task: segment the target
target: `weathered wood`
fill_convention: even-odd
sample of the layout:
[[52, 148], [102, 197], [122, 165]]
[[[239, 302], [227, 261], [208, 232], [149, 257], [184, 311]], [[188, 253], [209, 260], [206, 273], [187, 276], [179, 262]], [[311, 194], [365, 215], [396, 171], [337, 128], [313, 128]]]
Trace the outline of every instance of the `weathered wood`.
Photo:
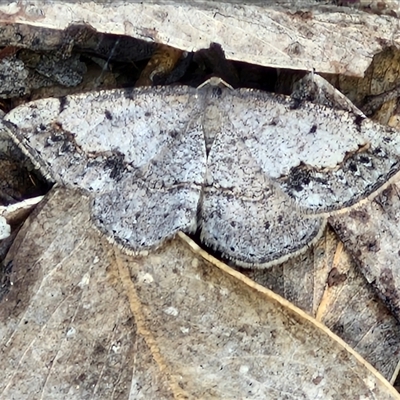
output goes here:
[[166, 44], [182, 50], [191, 51], [209, 47], [210, 43], [216, 42], [221, 44], [228, 58], [251, 63], [282, 68], [309, 70], [328, 73], [352, 75], [362, 77], [375, 54], [381, 51], [388, 45], [400, 46], [399, 21], [394, 17], [378, 15], [365, 12], [360, 9], [337, 7], [316, 7], [315, 1], [294, 2], [284, 2], [277, 6], [276, 2], [259, 5], [249, 4], [245, 5], [215, 2], [169, 2], [160, 4], [144, 2], [138, 3], [122, 2], [116, 7], [111, 3], [81, 2], [64, 2], [50, 3], [38, 0], [30, 3], [20, 2], [0, 6], [0, 24], [20, 23], [39, 27], [63, 30], [72, 24], [87, 24], [99, 32], [103, 32], [130, 36], [147, 41]]

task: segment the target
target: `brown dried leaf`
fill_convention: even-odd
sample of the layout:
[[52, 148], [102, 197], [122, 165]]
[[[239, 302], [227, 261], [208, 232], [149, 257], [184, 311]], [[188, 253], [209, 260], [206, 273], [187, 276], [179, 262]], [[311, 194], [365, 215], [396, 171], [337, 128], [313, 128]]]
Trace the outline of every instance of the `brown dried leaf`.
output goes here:
[[1, 398], [25, 398], [80, 399], [88, 397], [105, 398], [275, 398], [289, 395], [295, 398], [350, 398], [399, 399], [399, 395], [374, 369], [323, 326], [278, 296], [254, 283], [201, 251], [190, 241], [197, 254], [177, 238], [147, 257], [127, 256], [108, 243], [91, 225], [88, 199], [77, 192], [58, 190], [50, 194], [41, 209], [37, 210], [20, 232], [6, 260], [11, 269], [9, 292], [2, 297], [0, 312], [0, 331], [2, 358]]
[[349, 251], [356, 261], [366, 279], [376, 287], [380, 296], [392, 311], [400, 322], [400, 294], [399, 252], [398, 245], [400, 241], [400, 231], [398, 227], [400, 216], [399, 182], [390, 186], [372, 201], [361, 205], [347, 213], [332, 217], [330, 222]]
[[244, 274], [279, 294], [324, 324], [353, 348], [384, 375], [388, 380], [392, 380], [396, 377], [400, 351], [400, 325], [378, 297], [374, 289], [364, 278], [347, 251], [343, 250], [343, 245], [333, 232], [329, 228], [319, 242], [304, 254], [285, 263], [266, 270], [241, 270]]

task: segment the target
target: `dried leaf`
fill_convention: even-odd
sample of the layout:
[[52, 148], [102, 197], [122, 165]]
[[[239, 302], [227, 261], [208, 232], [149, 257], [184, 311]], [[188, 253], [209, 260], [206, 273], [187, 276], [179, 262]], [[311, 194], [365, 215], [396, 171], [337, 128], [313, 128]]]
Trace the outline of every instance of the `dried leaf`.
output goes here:
[[371, 202], [366, 203], [346, 214], [331, 217], [330, 222], [358, 264], [367, 280], [376, 287], [380, 296], [393, 312], [396, 317], [400, 322], [400, 278], [398, 266], [399, 262], [399, 254], [398, 245], [400, 238], [400, 232], [398, 225], [400, 218], [400, 206], [399, 185], [396, 181]]
[[284, 263], [267, 270], [253, 269], [241, 269], [242, 273], [280, 295], [323, 323], [367, 360], [389, 380], [396, 378], [400, 351], [400, 325], [392, 314], [378, 297], [375, 290], [365, 279], [348, 252], [343, 249], [343, 245], [331, 229], [327, 230], [319, 241], [302, 255], [295, 257]]
[[21, 231], [6, 261], [12, 267], [10, 292], [2, 299], [0, 310], [0, 331], [2, 358], [1, 396], [5, 398], [26, 398], [79, 399], [92, 396], [99, 398], [274, 398], [287, 396], [309, 399], [349, 398], [398, 399], [399, 395], [374, 369], [324, 327], [282, 299], [208, 256], [191, 243], [200, 255], [193, 254], [189, 247], [178, 239], [169, 242], [148, 257], [135, 258], [124, 254], [111, 245], [91, 226], [88, 199], [77, 192], [60, 190], [53, 192]]

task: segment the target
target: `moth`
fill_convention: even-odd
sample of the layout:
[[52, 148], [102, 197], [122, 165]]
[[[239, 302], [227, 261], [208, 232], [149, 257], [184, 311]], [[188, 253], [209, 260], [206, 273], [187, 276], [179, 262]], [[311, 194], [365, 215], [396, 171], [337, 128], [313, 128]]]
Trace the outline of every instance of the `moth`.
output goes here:
[[110, 239], [135, 253], [153, 249], [182, 230], [188, 233], [198, 233], [201, 241], [238, 265], [268, 267], [302, 251], [320, 237], [329, 215], [345, 210], [377, 193], [399, 172], [400, 142], [396, 132], [350, 112], [330, 108], [305, 101], [295, 102], [289, 97], [247, 89], [234, 90], [206, 84], [202, 89], [186, 87], [166, 87], [111, 90], [38, 100], [15, 108], [4, 117], [3, 126], [48, 179], [60, 185], [79, 189], [90, 195], [93, 222]]

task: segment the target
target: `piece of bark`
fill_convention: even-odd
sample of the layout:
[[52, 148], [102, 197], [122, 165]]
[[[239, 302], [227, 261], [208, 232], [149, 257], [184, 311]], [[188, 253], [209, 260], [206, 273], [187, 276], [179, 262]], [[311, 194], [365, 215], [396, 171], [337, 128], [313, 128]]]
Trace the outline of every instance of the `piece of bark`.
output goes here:
[[318, 7], [315, 1], [248, 4], [246, 5], [211, 1], [166, 3], [122, 3], [115, 7], [111, 4], [103, 3], [77, 3], [36, 1], [28, 3], [22, 2], [0, 6], [0, 22], [4, 24], [21, 23], [62, 30], [66, 29], [70, 24], [83, 22], [100, 32], [131, 36], [138, 39], [165, 44], [188, 52], [210, 47], [210, 43], [217, 42], [223, 47], [227, 58], [234, 60], [274, 67], [307, 70], [314, 69], [318, 72], [363, 76], [374, 55], [389, 45], [399, 45], [399, 21], [395, 18], [367, 13], [359, 9], [344, 8], [331, 5], [324, 7]]
[[43, 398], [61, 399], [104, 398], [217, 398], [249, 397], [274, 398], [288, 395], [297, 398], [362, 398], [399, 399], [399, 395], [374, 369], [323, 326], [284, 300], [213, 259], [189, 242], [199, 254], [193, 254], [187, 245], [177, 238], [146, 257], [134, 258], [113, 247], [91, 226], [88, 199], [79, 193], [60, 189], [52, 192], [20, 232], [6, 260], [11, 270], [9, 292], [3, 296], [0, 309], [0, 331], [2, 359], [1, 397], [6, 398], [30, 399]]

